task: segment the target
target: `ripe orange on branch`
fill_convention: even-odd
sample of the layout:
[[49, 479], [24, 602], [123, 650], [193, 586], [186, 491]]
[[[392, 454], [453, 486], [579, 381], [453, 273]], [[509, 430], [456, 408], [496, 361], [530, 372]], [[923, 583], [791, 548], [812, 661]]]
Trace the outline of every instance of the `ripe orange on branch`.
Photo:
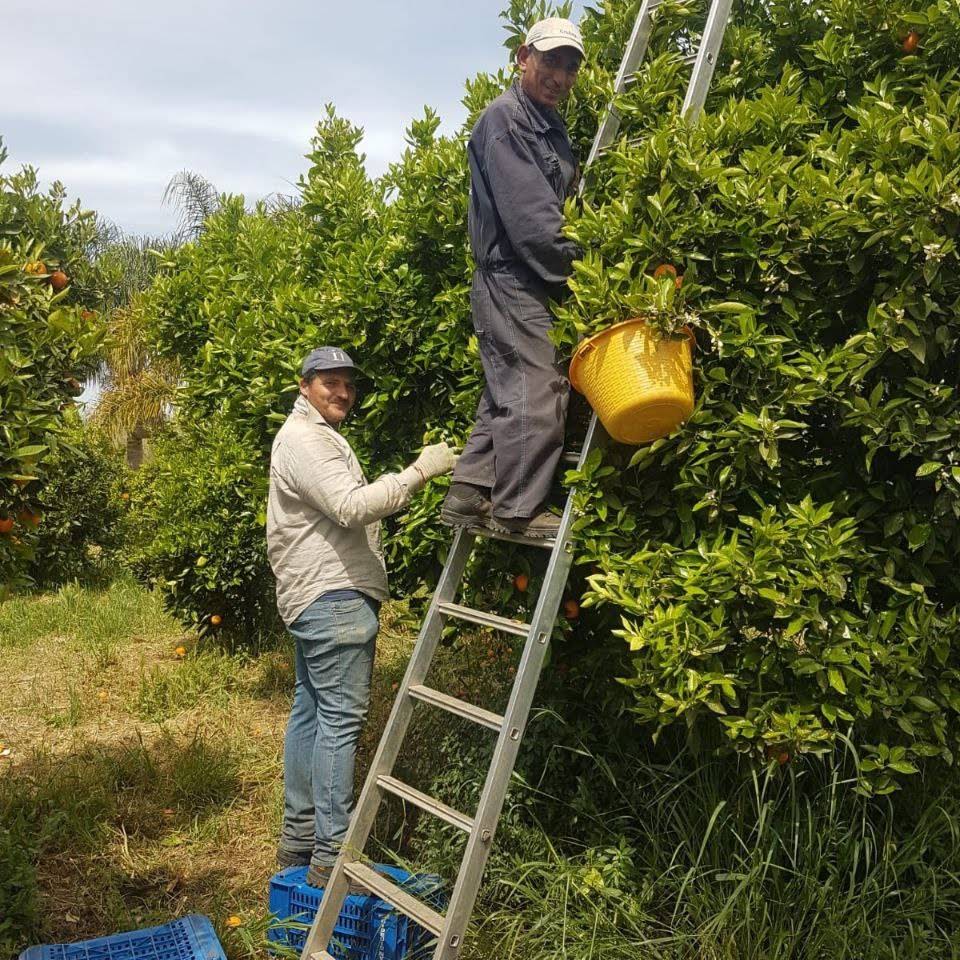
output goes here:
[[14, 520], [9, 517], [0, 517], [0, 535], [9, 535], [12, 531], [14, 527]]
[[910, 55], [914, 54], [918, 49], [920, 41], [920, 36], [915, 30], [911, 30], [907, 35], [903, 42], [902, 48], [905, 54]]
[[222, 625], [223, 620], [222, 616], [218, 614], [215, 614], [210, 617], [210, 622], [213, 627], [218, 627]]
[[664, 263], [656, 267], [653, 274], [654, 279], [658, 280], [664, 277], [669, 276], [673, 277], [676, 289], [680, 289], [683, 281], [683, 276], [678, 274], [677, 270], [672, 264]]
[[580, 612], [580, 607], [578, 602], [572, 598], [564, 601], [563, 608], [565, 619], [572, 620], [578, 619]]
[[54, 291], [58, 293], [65, 289], [69, 282], [69, 279], [66, 273], [61, 270], [58, 270], [50, 275], [49, 280], [51, 286]]
[[519, 573], [514, 577], [513, 582], [514, 588], [520, 592], [524, 592], [528, 589], [529, 583], [529, 576], [525, 573]]

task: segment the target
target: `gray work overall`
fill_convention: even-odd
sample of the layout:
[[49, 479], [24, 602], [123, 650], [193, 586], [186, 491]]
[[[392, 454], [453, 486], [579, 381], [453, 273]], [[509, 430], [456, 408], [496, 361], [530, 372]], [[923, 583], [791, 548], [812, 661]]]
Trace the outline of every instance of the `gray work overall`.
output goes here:
[[490, 104], [475, 125], [468, 148], [472, 182], [469, 227], [471, 246], [476, 264], [471, 293], [472, 314], [486, 381], [475, 424], [452, 479], [491, 489], [494, 516], [505, 519], [534, 516], [547, 499], [561, 454], [570, 386], [547, 334], [553, 321], [548, 306], [549, 299], [560, 300], [577, 253], [576, 245], [562, 236], [563, 203], [574, 187], [577, 169], [566, 128], [556, 111], [532, 103], [517, 83]]

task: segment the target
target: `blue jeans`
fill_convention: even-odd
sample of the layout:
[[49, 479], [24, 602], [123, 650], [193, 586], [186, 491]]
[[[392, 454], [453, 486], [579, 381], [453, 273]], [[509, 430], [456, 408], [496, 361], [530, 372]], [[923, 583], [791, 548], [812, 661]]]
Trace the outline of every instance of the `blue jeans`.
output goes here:
[[366, 596], [353, 599], [326, 599], [322, 597], [312, 603], [289, 628], [296, 645], [296, 690], [285, 736], [284, 755], [285, 806], [280, 848], [292, 853], [311, 854], [311, 865], [322, 867], [333, 865], [348, 827], [353, 807], [354, 764], [358, 741], [367, 713], [380, 605]]

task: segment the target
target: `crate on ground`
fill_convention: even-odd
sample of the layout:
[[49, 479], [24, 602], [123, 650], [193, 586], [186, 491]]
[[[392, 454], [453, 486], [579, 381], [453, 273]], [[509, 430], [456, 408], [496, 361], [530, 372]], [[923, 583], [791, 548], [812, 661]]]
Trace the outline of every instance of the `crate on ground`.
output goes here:
[[[328, 951], [339, 960], [423, 960], [432, 954], [430, 946], [434, 937], [377, 896], [346, 896]], [[307, 867], [291, 867], [277, 873], [270, 881], [269, 908], [275, 918], [266, 935], [270, 941], [300, 950], [304, 945], [307, 932], [321, 903], [323, 891], [306, 883]], [[402, 869], [386, 865], [377, 865], [378, 870], [435, 909], [442, 910], [447, 904], [440, 877], [427, 875], [412, 875]]]
[[227, 960], [209, 918], [198, 915], [191, 915], [161, 926], [128, 932], [70, 944], [48, 944], [31, 947], [21, 953], [19, 960]]

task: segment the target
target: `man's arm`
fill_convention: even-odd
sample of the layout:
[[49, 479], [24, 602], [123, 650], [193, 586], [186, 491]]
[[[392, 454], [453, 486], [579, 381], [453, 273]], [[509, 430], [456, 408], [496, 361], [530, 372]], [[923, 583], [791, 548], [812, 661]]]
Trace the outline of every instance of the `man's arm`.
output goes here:
[[488, 186], [511, 245], [519, 258], [547, 284], [558, 285], [565, 283], [579, 252], [575, 244], [562, 236], [563, 217], [562, 204], [538, 164], [530, 143], [518, 130], [510, 129], [489, 140], [484, 157], [484, 171]]
[[299, 439], [297, 450], [283, 445], [280, 467], [281, 474], [303, 500], [344, 528], [354, 528], [366, 526], [400, 510], [408, 503], [412, 495], [423, 486], [423, 478], [412, 465], [398, 474], [386, 474], [369, 484], [362, 484], [352, 476], [341, 447], [330, 439], [321, 430]]

